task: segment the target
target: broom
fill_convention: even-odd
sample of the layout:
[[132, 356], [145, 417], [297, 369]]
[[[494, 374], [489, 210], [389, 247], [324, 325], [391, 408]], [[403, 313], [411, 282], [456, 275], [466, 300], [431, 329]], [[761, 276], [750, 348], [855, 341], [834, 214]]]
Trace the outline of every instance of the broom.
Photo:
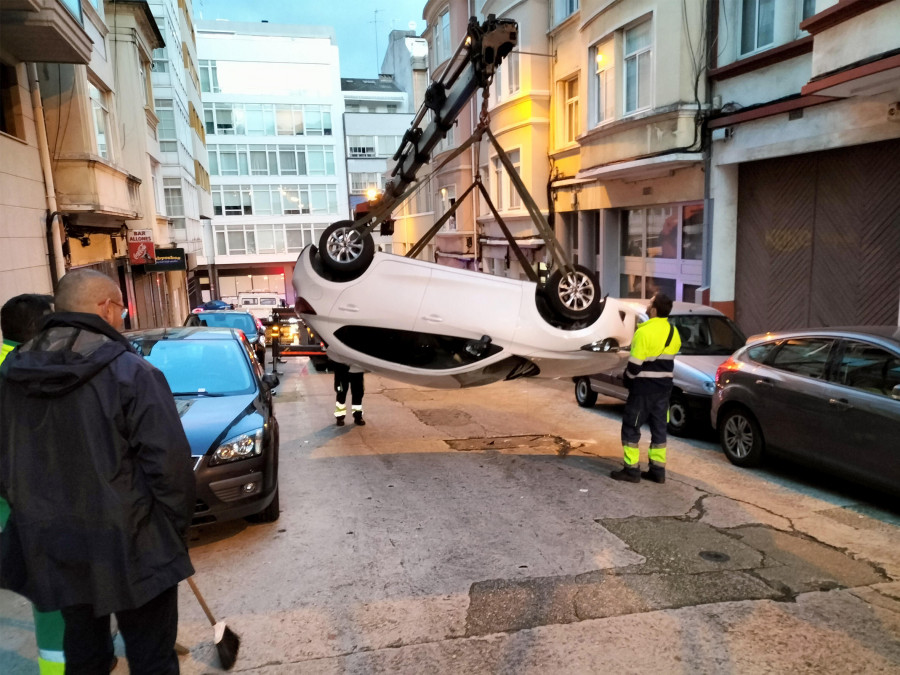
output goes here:
[[240, 645], [240, 639], [238, 635], [228, 628], [225, 622], [217, 622], [203, 598], [192, 577], [188, 577], [187, 582], [214, 629], [215, 644], [222, 668], [229, 671], [235, 663]]

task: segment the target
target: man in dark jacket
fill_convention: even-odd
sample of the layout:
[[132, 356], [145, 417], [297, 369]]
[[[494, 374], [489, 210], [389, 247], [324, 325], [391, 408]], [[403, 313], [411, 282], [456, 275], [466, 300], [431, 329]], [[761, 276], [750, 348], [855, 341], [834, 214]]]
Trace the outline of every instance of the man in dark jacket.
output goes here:
[[120, 332], [127, 312], [117, 283], [99, 272], [78, 269], [61, 278], [55, 298], [57, 313], [48, 317], [36, 338], [12, 352], [0, 368], [0, 495], [10, 503], [11, 517], [0, 535], [0, 586], [25, 595], [40, 611], [61, 610], [66, 622], [64, 646], [67, 673], [98, 673], [108, 670], [110, 661], [109, 615], [115, 612], [131, 673], [178, 673], [178, 663], [174, 648], [177, 626], [177, 583], [194, 573], [184, 540], [194, 509], [195, 489], [189, 446], [165, 377], [135, 352]]

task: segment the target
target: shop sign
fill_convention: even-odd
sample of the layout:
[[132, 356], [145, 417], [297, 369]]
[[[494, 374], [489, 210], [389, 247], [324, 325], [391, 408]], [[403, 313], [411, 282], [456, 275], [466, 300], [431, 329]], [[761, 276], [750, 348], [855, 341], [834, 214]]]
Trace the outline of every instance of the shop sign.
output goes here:
[[129, 260], [132, 265], [144, 265], [153, 263], [156, 259], [154, 242], [153, 241], [153, 231], [149, 229], [128, 230], [128, 242]]
[[187, 271], [185, 252], [183, 248], [166, 248], [156, 250], [155, 263], [146, 265], [144, 269], [149, 272]]

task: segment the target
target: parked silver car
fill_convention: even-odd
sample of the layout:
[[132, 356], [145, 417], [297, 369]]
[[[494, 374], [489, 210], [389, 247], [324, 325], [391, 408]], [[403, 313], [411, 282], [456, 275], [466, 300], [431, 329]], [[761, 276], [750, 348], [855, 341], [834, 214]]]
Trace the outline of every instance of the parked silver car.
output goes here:
[[[684, 435], [708, 424], [710, 405], [716, 370], [722, 362], [745, 342], [744, 335], [730, 319], [714, 308], [694, 303], [674, 302], [669, 320], [679, 331], [682, 341], [682, 348], [675, 360], [674, 384], [670, 402], [668, 431], [676, 435]], [[596, 402], [598, 393], [626, 401], [628, 393], [623, 381], [628, 352], [623, 350], [621, 362], [614, 367], [592, 375], [574, 378], [576, 400], [581, 407], [592, 407]], [[647, 320], [648, 300], [620, 300], [620, 302], [636, 314], [638, 323]]]
[[900, 494], [900, 464], [897, 460], [900, 435], [900, 326], [873, 327], [797, 330], [755, 336], [718, 369], [711, 413], [726, 457], [738, 466], [758, 465], [765, 454], [778, 452], [823, 469]]

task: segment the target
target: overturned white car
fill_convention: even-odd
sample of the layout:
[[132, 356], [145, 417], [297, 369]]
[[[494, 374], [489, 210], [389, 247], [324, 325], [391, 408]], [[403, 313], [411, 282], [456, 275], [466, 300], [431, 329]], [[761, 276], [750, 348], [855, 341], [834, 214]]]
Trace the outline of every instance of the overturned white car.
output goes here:
[[301, 252], [292, 281], [298, 297], [297, 310], [327, 345], [328, 357], [403, 381], [438, 388], [469, 387], [526, 376], [551, 378], [580, 376], [610, 367], [627, 355], [627, 348], [634, 333], [635, 314], [625, 305], [610, 297], [598, 303], [599, 317], [581, 327], [553, 325], [546, 300], [535, 282], [503, 278], [379, 252], [360, 276], [348, 281], [330, 281], [313, 246]]

